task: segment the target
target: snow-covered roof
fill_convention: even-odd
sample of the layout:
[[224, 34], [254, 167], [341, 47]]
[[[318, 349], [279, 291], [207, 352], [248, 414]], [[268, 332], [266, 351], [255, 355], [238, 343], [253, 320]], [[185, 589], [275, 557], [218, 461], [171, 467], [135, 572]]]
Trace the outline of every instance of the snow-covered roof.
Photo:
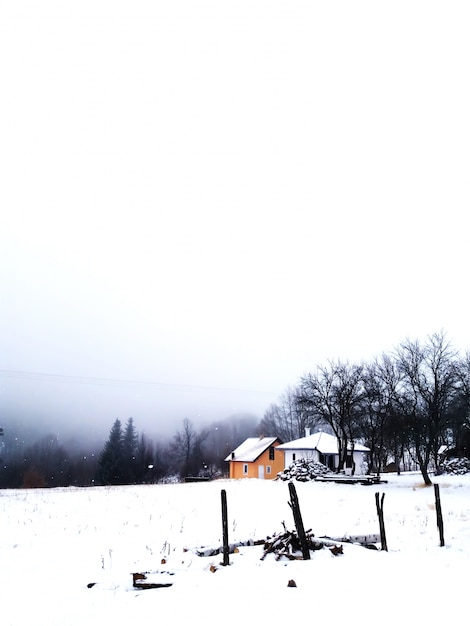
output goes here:
[[[323, 454], [338, 454], [338, 445], [336, 437], [324, 432], [320, 431], [311, 435], [297, 439], [293, 441], [285, 443], [279, 446], [278, 449], [285, 450], [317, 450]], [[356, 442], [354, 446], [354, 451], [367, 452], [370, 449]]]
[[232, 461], [253, 462], [264, 452], [279, 439], [276, 437], [254, 437], [252, 438], [248, 438], [229, 455], [224, 461]]

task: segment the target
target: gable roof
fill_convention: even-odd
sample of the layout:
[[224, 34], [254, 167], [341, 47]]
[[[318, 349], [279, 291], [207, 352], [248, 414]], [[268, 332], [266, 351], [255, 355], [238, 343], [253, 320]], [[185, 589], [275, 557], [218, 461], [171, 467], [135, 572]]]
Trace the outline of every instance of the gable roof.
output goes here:
[[248, 438], [229, 455], [224, 461], [232, 461], [253, 462], [270, 447], [279, 440], [277, 437], [255, 437], [251, 438]]
[[[320, 431], [311, 435], [283, 444], [277, 447], [282, 450], [317, 450], [323, 454], [338, 454], [338, 447], [337, 438], [334, 436]], [[358, 443], [354, 443], [354, 451], [364, 452], [368, 452], [369, 448]]]

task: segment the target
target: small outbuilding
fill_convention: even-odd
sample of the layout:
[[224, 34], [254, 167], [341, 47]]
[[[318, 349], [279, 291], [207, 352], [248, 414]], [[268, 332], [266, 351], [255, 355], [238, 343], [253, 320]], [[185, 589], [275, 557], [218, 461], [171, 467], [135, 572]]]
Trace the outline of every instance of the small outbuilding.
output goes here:
[[284, 453], [278, 450], [281, 440], [276, 437], [256, 437], [247, 439], [239, 446], [225, 459], [229, 464], [229, 477], [234, 479], [245, 478], [276, 479], [278, 473], [284, 469]]
[[[310, 435], [307, 430], [306, 436], [277, 446], [279, 451], [283, 451], [285, 456], [285, 467], [289, 467], [294, 461], [302, 459], [319, 462], [326, 466], [332, 471], [336, 471], [339, 466], [339, 457], [338, 442], [336, 437], [327, 433], [320, 431]], [[355, 467], [355, 473], [362, 473], [363, 466], [370, 449], [359, 443], [354, 443], [354, 449], [349, 449], [347, 457], [345, 471], [349, 474]]]

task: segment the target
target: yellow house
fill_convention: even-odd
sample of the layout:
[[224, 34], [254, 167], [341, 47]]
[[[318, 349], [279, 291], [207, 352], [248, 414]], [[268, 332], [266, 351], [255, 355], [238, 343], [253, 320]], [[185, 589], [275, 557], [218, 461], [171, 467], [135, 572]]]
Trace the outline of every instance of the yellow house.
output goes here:
[[275, 449], [282, 443], [277, 437], [256, 437], [247, 439], [239, 446], [225, 459], [229, 464], [229, 477], [234, 479], [245, 478], [276, 479], [278, 472], [283, 471], [285, 465], [284, 460], [284, 453]]

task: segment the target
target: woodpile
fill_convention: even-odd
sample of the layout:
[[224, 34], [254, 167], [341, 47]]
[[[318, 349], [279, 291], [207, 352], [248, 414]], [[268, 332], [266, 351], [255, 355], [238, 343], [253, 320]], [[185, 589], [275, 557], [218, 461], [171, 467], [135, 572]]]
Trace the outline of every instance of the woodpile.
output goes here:
[[463, 458], [452, 458], [444, 460], [440, 467], [440, 471], [443, 473], [448, 474], [458, 475], [465, 474], [470, 472], [470, 459], [462, 457]]
[[317, 461], [303, 459], [299, 459], [290, 464], [286, 469], [277, 475], [279, 479], [286, 481], [295, 480], [301, 482], [313, 481], [318, 476], [324, 476], [332, 472], [324, 465]]
[[[277, 561], [283, 558], [290, 560], [303, 560], [301, 542], [296, 532], [284, 530], [284, 532], [275, 535], [266, 539], [263, 546], [263, 554], [260, 559], [263, 560], [270, 554], [274, 554]], [[305, 532], [305, 534], [309, 550], [321, 550], [330, 543], [315, 538], [311, 530]]]

